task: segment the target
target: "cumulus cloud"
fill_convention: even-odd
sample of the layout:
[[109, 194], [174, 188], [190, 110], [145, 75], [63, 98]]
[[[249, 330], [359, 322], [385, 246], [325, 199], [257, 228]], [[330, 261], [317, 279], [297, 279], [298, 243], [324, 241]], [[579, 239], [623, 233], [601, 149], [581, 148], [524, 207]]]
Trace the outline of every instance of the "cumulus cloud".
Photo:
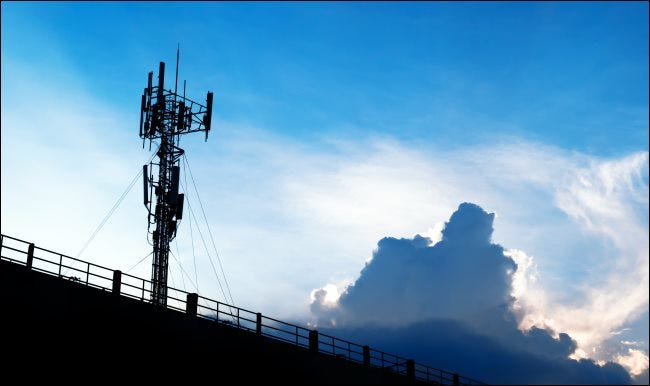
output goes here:
[[371, 261], [366, 265], [357, 281], [348, 287], [339, 299], [337, 309], [332, 311], [346, 314], [339, 323], [377, 323], [406, 324], [427, 318], [458, 318], [465, 319], [476, 318], [489, 309], [507, 303], [510, 285], [509, 273], [515, 270], [515, 263], [503, 253], [502, 247], [488, 242], [492, 232], [493, 214], [487, 214], [478, 206], [466, 203], [461, 205], [444, 228], [442, 241], [430, 248], [430, 239], [418, 235], [411, 239], [384, 238], [380, 241]]
[[[378, 244], [372, 258], [363, 269], [358, 279], [344, 290], [335, 305], [324, 301], [328, 290], [316, 291], [311, 308], [322, 328], [336, 328], [335, 332], [390, 348], [438, 367], [444, 367], [490, 382], [509, 383], [628, 383], [632, 380], [621, 365], [609, 362], [600, 365], [591, 360], [568, 358], [577, 348], [576, 341], [564, 332], [556, 333], [532, 326], [526, 331], [519, 330], [514, 295], [519, 294], [525, 281], [517, 277], [518, 267], [515, 259], [499, 245], [492, 243], [494, 214], [486, 212], [476, 204], [462, 203], [442, 229], [442, 239], [433, 245], [428, 238], [417, 235], [411, 239], [384, 238]], [[518, 259], [525, 265], [531, 262]]]

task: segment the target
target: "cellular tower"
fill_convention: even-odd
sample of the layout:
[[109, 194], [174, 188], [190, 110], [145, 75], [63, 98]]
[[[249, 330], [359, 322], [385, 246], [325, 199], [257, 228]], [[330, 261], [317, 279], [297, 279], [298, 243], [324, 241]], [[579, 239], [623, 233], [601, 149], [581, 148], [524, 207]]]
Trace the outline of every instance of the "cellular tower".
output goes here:
[[[150, 163], [143, 166], [144, 204], [148, 211], [148, 239], [153, 248], [151, 303], [158, 305], [165, 306], [167, 302], [167, 278], [168, 272], [169, 244], [175, 238], [178, 226], [183, 214], [184, 194], [179, 192], [180, 172], [179, 161], [185, 150], [179, 147], [181, 135], [197, 132], [204, 132], [206, 142], [210, 131], [213, 99], [213, 92], [207, 92], [205, 105], [193, 101], [185, 97], [185, 85], [182, 96], [177, 94], [179, 50], [177, 53], [175, 90], [165, 89], [165, 63], [160, 61], [157, 85], [153, 84], [153, 71], [148, 73], [148, 82], [141, 99], [140, 136], [143, 140], [143, 147], [148, 138], [150, 150], [152, 141], [160, 140], [156, 156]], [[155, 194], [155, 208], [151, 208]]]

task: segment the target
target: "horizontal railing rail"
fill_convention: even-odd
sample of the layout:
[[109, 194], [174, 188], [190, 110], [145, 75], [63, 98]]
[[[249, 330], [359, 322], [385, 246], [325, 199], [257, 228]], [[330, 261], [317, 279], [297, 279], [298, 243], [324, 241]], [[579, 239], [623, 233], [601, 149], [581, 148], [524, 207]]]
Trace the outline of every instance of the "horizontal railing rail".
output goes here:
[[[419, 380], [444, 385], [476, 385], [484, 383], [454, 373], [417, 363], [409, 359], [391, 354], [300, 326], [269, 317], [249, 310], [174, 288], [168, 287], [166, 308], [186, 313], [192, 313], [198, 317], [216, 322], [222, 325], [255, 333], [259, 335], [308, 349], [320, 353], [370, 366], [384, 369]], [[51, 275], [87, 286], [118, 293], [120, 295], [145, 302], [151, 303], [152, 285], [151, 281], [39, 247], [31, 243], [3, 234], [0, 238], [0, 254], [1, 260], [23, 265], [29, 269]]]

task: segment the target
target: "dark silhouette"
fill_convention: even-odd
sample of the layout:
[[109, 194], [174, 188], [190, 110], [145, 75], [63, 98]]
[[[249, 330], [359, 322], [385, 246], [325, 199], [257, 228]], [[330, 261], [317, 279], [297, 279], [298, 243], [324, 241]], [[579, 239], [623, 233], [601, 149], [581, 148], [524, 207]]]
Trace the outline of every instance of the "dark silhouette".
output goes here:
[[[53, 261], [41, 255], [45, 250], [18, 239], [2, 235], [0, 243], [0, 304], [6, 312], [0, 320], [3, 333], [2, 350], [11, 354], [3, 365], [3, 373], [9, 377], [20, 374], [22, 379], [32, 380], [29, 370], [35, 365], [42, 371], [60, 374], [60, 369], [72, 364], [79, 374], [101, 373], [128, 364], [138, 364], [130, 367], [129, 377], [145, 377], [149, 381], [180, 377], [186, 380], [203, 380], [206, 376], [190, 371], [198, 362], [209, 361], [210, 367], [232, 383], [265, 382], [324, 384], [413, 384], [445, 378], [445, 384], [474, 384], [478, 382], [468, 378], [416, 364], [413, 360], [403, 358], [299, 326], [274, 319], [240, 308], [204, 298], [199, 302], [199, 295], [169, 288], [177, 295], [184, 294], [184, 299], [175, 299], [176, 303], [163, 308], [149, 300], [151, 282], [61, 254]], [[150, 368], [160, 368], [160, 356], [175, 358], [174, 366], [165, 368], [165, 373], [150, 373]], [[230, 370], [249, 367], [256, 370], [245, 375]], [[69, 269], [82, 276], [66, 275], [62, 269]], [[73, 345], [61, 344], [69, 341], [81, 343]]]
[[[149, 72], [147, 85], [141, 99], [139, 136], [145, 141], [149, 139], [150, 149], [152, 140], [159, 139], [160, 145], [157, 152], [158, 162], [143, 166], [144, 204], [148, 210], [148, 232], [153, 224], [156, 230], [150, 232], [153, 242], [153, 252], [152, 275], [153, 290], [151, 295], [153, 304], [164, 306], [167, 301], [167, 282], [169, 251], [169, 243], [175, 238], [179, 220], [182, 219], [184, 195], [179, 193], [180, 170], [179, 161], [184, 152], [179, 146], [180, 136], [194, 132], [204, 132], [206, 141], [211, 125], [213, 92], [208, 92], [205, 106], [178, 94], [175, 86], [174, 91], [164, 89], [165, 63], [160, 61], [157, 87], [153, 85], [153, 72]], [[156, 207], [152, 210], [152, 191], [156, 196]], [[153, 166], [158, 166], [158, 178], [154, 180]], [[178, 80], [178, 67], [179, 51], [177, 51], [176, 86]]]

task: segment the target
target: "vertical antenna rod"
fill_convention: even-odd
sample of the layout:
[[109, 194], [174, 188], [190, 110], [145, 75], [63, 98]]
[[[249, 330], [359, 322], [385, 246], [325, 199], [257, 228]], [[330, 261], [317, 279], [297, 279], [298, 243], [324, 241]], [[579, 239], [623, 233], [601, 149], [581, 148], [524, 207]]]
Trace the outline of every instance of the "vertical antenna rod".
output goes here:
[[[182, 218], [184, 195], [179, 192], [180, 171], [179, 160], [185, 151], [179, 147], [180, 135], [196, 132], [205, 132], [206, 138], [211, 126], [212, 92], [208, 92], [205, 106], [177, 94], [179, 47], [177, 53], [176, 84], [174, 93], [164, 89], [165, 62], [160, 62], [157, 87], [152, 85], [152, 72], [149, 73], [148, 85], [143, 94], [141, 104], [141, 124], [140, 137], [148, 141], [160, 140], [160, 145], [157, 152], [158, 162], [143, 166], [144, 176], [144, 204], [148, 211], [148, 231], [153, 241], [152, 284], [151, 300], [153, 304], [165, 306], [167, 302], [167, 289], [168, 259], [170, 251], [169, 244], [175, 238], [179, 222]], [[154, 191], [156, 198], [155, 208], [152, 212], [153, 197], [149, 200], [148, 191]], [[157, 167], [157, 179], [155, 178], [154, 167]], [[150, 233], [151, 225], [155, 225], [155, 230]]]
[[178, 78], [179, 62], [179, 57], [180, 45], [179, 43], [177, 48], [176, 67], [175, 85], [174, 94], [175, 95], [177, 95]]

